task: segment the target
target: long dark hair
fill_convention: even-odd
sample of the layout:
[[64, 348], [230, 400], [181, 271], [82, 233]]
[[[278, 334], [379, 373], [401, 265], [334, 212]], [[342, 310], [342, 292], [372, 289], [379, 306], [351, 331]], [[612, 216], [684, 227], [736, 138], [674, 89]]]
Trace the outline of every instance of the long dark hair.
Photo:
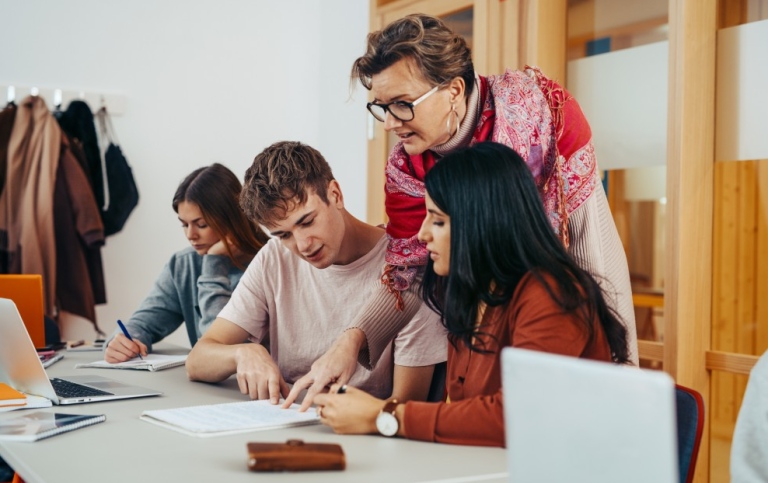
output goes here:
[[[181, 202], [188, 202], [195, 203], [199, 208], [207, 224], [223, 239], [228, 237], [246, 254], [249, 261], [269, 239], [268, 235], [255, 223], [249, 220], [240, 208], [239, 203], [239, 198], [242, 187], [240, 182], [234, 173], [220, 163], [215, 163], [210, 166], [199, 168], [191, 173], [180, 183], [174, 196], [172, 204], [174, 211], [178, 213], [178, 207]], [[227, 254], [234, 264], [240, 268], [244, 269], [243, 260], [237, 260], [228, 244], [226, 244]]]
[[[602, 290], [594, 278], [574, 261], [557, 237], [547, 218], [532, 175], [527, 165], [515, 151], [504, 145], [488, 142], [452, 152], [439, 161], [425, 177], [426, 191], [440, 210], [450, 216], [450, 270], [446, 277], [437, 276], [429, 259], [422, 287], [423, 296], [428, 305], [440, 313], [444, 324], [455, 340], [460, 339], [472, 350], [483, 351], [482, 329], [476, 326], [479, 305], [497, 306], [509, 303], [519, 282], [529, 271], [543, 284], [553, 299], [564, 311], [576, 314], [592, 338], [594, 334], [592, 322], [597, 315], [606, 335], [615, 362], [626, 363], [629, 359], [625, 326], [606, 303]], [[547, 280], [554, 280], [555, 288]]]

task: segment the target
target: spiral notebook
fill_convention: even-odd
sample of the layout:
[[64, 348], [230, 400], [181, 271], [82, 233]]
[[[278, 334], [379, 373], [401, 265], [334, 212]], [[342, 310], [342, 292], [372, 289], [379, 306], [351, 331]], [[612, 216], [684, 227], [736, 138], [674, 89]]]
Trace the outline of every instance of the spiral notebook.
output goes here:
[[129, 369], [140, 370], [157, 371], [177, 366], [184, 365], [188, 355], [175, 355], [149, 354], [142, 359], [137, 357], [127, 361], [119, 363], [110, 363], [103, 360], [93, 361], [95, 362], [77, 364], [75, 368], [98, 368], [121, 369]]
[[267, 400], [252, 401], [194, 406], [171, 409], [153, 410], [143, 412], [140, 419], [193, 436], [205, 437], [225, 435], [260, 430], [276, 429], [315, 424], [320, 422], [319, 416], [313, 411], [299, 412], [300, 405], [294, 403], [290, 408], [284, 409], [279, 405], [272, 404]]
[[87, 415], [56, 413], [38, 411], [0, 420], [0, 440], [8, 441], [33, 442], [84, 427], [100, 423], [106, 420], [106, 415]]

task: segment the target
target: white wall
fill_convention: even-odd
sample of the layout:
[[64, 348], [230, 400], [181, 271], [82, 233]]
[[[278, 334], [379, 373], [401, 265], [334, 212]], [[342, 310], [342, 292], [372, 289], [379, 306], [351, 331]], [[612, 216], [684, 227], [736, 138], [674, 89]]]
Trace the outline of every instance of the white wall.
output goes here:
[[[218, 161], [228, 166], [241, 178], [256, 153], [273, 142], [286, 139], [300, 140], [316, 147], [327, 157], [344, 191], [349, 211], [364, 219], [366, 194], [365, 89], [358, 88], [350, 101], [349, 72], [353, 60], [363, 53], [368, 24], [368, 2], [357, 0], [299, 0], [285, 1], [220, 0], [216, 1], [188, 0], [109, 2], [98, 0], [70, 0], [64, 3], [39, 0], [0, 0], [0, 84], [116, 93], [125, 96], [125, 112], [113, 120], [122, 148], [133, 168], [140, 192], [141, 201], [122, 232], [109, 238], [103, 251], [108, 303], [96, 308], [102, 330], [112, 332], [117, 318], [127, 318], [143, 299], [161, 268], [173, 252], [188, 246], [170, 202], [178, 182], [195, 168]], [[85, 322], [66, 320], [66, 339], [94, 337]], [[172, 337], [173, 342], [187, 342], [182, 330]]]

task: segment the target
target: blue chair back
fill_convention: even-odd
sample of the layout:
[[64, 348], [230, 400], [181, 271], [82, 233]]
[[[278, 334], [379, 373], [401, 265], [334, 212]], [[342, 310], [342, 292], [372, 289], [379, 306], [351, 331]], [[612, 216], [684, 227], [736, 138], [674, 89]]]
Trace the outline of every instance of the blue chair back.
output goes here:
[[680, 483], [687, 483], [692, 482], [704, 423], [704, 404], [701, 395], [695, 390], [678, 385], [676, 385], [677, 430], [680, 479]]
[[444, 402], [446, 399], [446, 386], [447, 362], [443, 362], [435, 365], [432, 379], [427, 399], [428, 402]]

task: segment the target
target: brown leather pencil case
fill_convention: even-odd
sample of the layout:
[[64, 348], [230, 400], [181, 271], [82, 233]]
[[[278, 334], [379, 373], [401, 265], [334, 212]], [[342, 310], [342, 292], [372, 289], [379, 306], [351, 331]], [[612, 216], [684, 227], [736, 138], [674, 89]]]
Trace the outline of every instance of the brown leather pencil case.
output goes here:
[[306, 443], [302, 440], [292, 439], [284, 443], [257, 443], [253, 442], [247, 444], [248, 458], [248, 468], [252, 471], [306, 471], [345, 470], [345, 456], [342, 448], [339, 444], [323, 443]]

